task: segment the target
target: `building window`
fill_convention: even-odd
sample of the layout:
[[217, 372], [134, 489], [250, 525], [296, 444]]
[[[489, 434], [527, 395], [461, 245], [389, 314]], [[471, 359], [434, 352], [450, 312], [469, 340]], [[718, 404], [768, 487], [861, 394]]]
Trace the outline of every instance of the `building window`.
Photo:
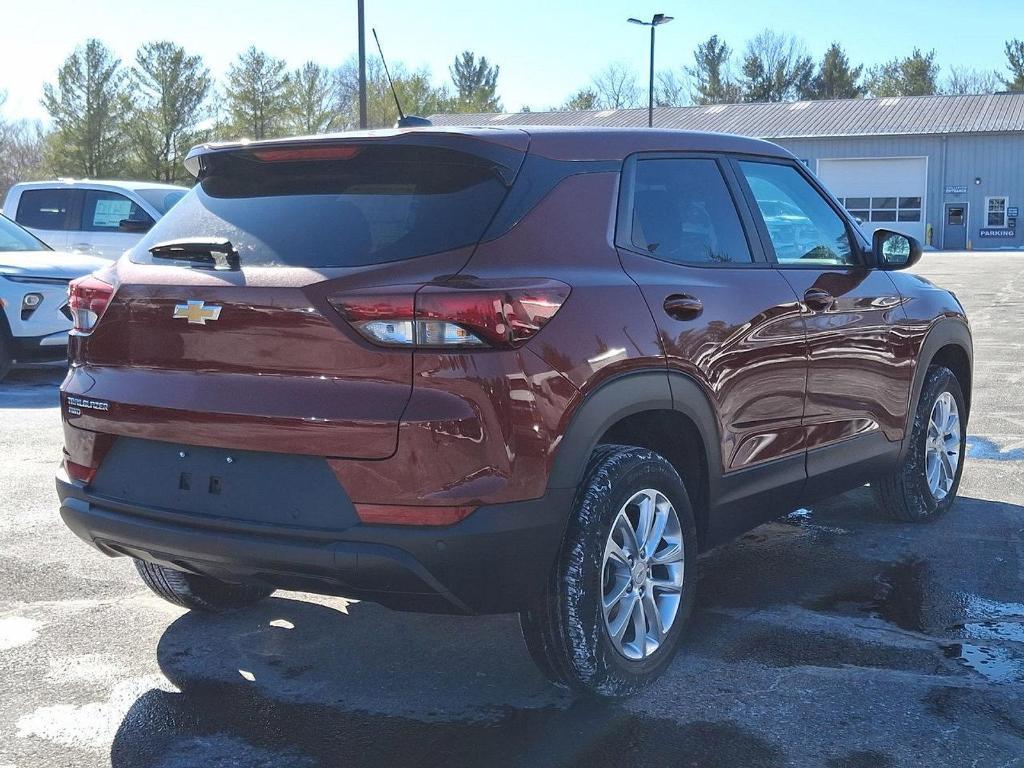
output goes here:
[[879, 196], [877, 197], [855, 197], [839, 198], [840, 203], [844, 205], [852, 216], [864, 222], [921, 222], [922, 197]]
[[1003, 196], [985, 197], [986, 221], [986, 226], [996, 228], [1005, 228], [1007, 225], [1007, 197]]

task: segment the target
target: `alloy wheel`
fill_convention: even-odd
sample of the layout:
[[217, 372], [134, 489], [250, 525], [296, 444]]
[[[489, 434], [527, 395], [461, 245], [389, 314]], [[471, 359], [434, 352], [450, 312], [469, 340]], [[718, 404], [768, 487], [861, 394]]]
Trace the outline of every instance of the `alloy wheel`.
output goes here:
[[602, 604], [605, 626], [613, 646], [627, 659], [638, 661], [647, 658], [661, 646], [673, 625], [680, 605], [684, 574], [684, 551], [682, 530], [676, 510], [664, 494], [654, 489], [645, 489], [634, 494], [620, 509], [611, 527], [605, 547], [602, 571]]
[[959, 413], [956, 401], [950, 392], [942, 392], [933, 405], [929, 420], [925, 448], [925, 466], [926, 478], [930, 492], [936, 501], [942, 501], [952, 489], [960, 459], [961, 435]]

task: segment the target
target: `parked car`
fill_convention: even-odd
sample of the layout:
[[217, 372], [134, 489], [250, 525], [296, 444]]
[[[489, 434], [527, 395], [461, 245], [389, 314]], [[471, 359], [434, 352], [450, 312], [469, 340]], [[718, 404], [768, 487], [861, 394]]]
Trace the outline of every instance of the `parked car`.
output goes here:
[[[669, 131], [533, 128], [406, 130], [199, 147], [186, 160], [200, 182], [106, 275], [72, 283], [72, 368], [61, 390], [67, 454], [57, 480], [63, 518], [75, 533], [107, 555], [132, 557], [144, 582], [157, 594], [188, 609], [217, 610], [247, 605], [283, 588], [357, 597], [400, 609], [464, 613], [519, 612], [527, 647], [554, 682], [607, 696], [633, 692], [664, 670], [690, 617], [697, 588], [697, 553], [803, 504], [871, 482], [880, 506], [901, 521], [929, 520], [951, 507], [960, 481], [971, 396], [972, 343], [965, 313], [953, 294], [900, 270], [921, 258], [917, 241], [882, 229], [867, 241], [844, 210], [793, 155], [771, 143], [731, 136]], [[802, 242], [779, 255], [762, 209], [781, 203], [800, 213]]]
[[55, 249], [96, 256], [112, 260], [137, 243], [141, 238], [188, 190], [184, 187], [148, 182], [73, 180], [16, 183], [8, 192], [2, 209], [4, 213]]
[[57, 252], [27, 231], [0, 214], [0, 381], [4, 378], [14, 364], [22, 362], [41, 362], [65, 359], [67, 355], [67, 337], [72, 324], [67, 295], [69, 282], [110, 263], [93, 257]]

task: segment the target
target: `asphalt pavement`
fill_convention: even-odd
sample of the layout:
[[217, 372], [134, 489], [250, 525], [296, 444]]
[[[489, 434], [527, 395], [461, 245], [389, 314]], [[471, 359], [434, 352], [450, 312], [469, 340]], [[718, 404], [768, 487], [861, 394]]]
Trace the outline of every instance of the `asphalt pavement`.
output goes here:
[[549, 685], [535, 670], [522, 643], [515, 617], [446, 617], [397, 613], [375, 605], [283, 592], [255, 608], [215, 617], [185, 613], [149, 594], [125, 559], [107, 559], [75, 538], [60, 522], [52, 479], [62, 442], [56, 390], [63, 373], [54, 367], [18, 370], [0, 388], [0, 768], [230, 766], [292, 768], [311, 766], [784, 766], [1024, 766], [1024, 254], [926, 254], [916, 271], [956, 291], [971, 315], [975, 336], [976, 369], [969, 452], [959, 499], [948, 515], [928, 525], [899, 524], [886, 520], [863, 488], [761, 527], [702, 558], [697, 611], [683, 648], [663, 678], [646, 693], [624, 703], [604, 704], [575, 699]]

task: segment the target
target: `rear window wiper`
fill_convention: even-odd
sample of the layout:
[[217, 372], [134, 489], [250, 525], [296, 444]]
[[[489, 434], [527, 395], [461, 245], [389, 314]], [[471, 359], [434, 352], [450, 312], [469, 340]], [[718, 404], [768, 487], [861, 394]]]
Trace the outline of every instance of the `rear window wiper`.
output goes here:
[[239, 254], [228, 238], [208, 237], [190, 237], [160, 242], [149, 248], [149, 252], [156, 258], [182, 260], [205, 265], [210, 265], [217, 270], [239, 270]]

